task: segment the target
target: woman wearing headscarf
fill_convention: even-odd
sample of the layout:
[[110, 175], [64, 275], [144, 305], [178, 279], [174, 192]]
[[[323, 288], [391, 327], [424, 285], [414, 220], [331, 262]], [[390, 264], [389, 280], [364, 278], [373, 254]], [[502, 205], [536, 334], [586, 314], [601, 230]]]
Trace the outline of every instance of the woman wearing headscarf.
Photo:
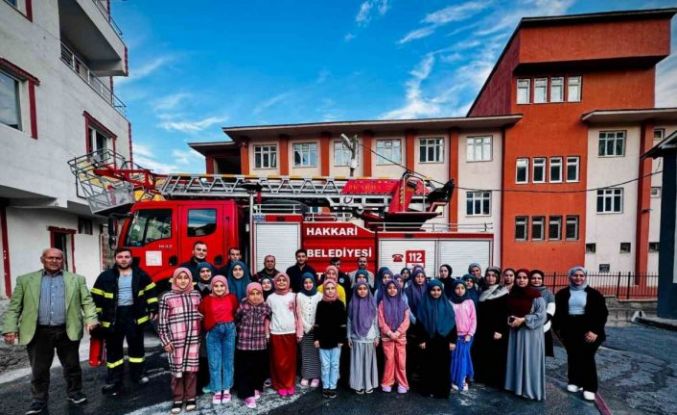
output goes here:
[[476, 307], [479, 299], [479, 282], [478, 278], [474, 275], [470, 274], [467, 274], [462, 277], [462, 281], [463, 281], [467, 288], [467, 292], [468, 296], [473, 302]]
[[[199, 368], [197, 376], [197, 389], [198, 393], [210, 393], [210, 372], [209, 368], [206, 335], [206, 330], [201, 333], [202, 340], [200, 344], [200, 349]], [[214, 270], [211, 264], [207, 262], [199, 262], [195, 268], [198, 277], [197, 282], [194, 282], [194, 287], [201, 295], [203, 299], [210, 295]]]
[[[483, 285], [481, 270], [481, 266], [477, 263], [471, 263], [468, 268], [468, 274], [472, 275], [475, 279], [474, 283], [481, 285]], [[476, 289], [479, 290], [483, 287], [477, 286]]]
[[264, 300], [264, 301], [267, 300], [268, 296], [274, 292], [274, 283], [272, 278], [268, 277], [262, 277], [259, 282], [261, 284], [263, 292]]
[[197, 264], [196, 270], [198, 274], [198, 279], [195, 285], [195, 289], [200, 293], [203, 298], [211, 293], [211, 282], [213, 275], [214, 270], [211, 264], [207, 262], [201, 262]]
[[417, 329], [420, 333], [417, 346], [422, 350], [422, 391], [424, 395], [439, 398], [447, 399], [449, 395], [450, 383], [450, 364], [451, 352], [456, 346], [457, 335], [454, 312], [451, 304], [443, 294], [443, 284], [438, 280], [431, 280], [424, 296], [417, 310]]
[[412, 273], [409, 285], [404, 290], [410, 310], [409, 314], [411, 326], [407, 333], [407, 343], [406, 347], [407, 357], [406, 361], [407, 365], [406, 370], [409, 377], [410, 383], [416, 389], [423, 375], [420, 371], [422, 350], [418, 347], [421, 330], [418, 329], [418, 323], [417, 319], [418, 313], [418, 309], [427, 292], [427, 278], [422, 268], [416, 268]]
[[507, 347], [508, 329], [506, 322], [508, 317], [507, 308], [507, 301], [508, 290], [499, 283], [501, 271], [498, 267], [488, 267], [485, 272], [485, 278], [486, 286], [479, 297], [477, 313], [478, 319], [477, 329], [472, 350], [473, 361], [475, 372], [475, 380], [486, 385], [498, 388], [504, 388]]
[[307, 272], [302, 275], [302, 280], [301, 291], [296, 294], [297, 334], [297, 340], [300, 344], [301, 358], [302, 362], [301, 371], [301, 380], [300, 384], [302, 388], [310, 387], [315, 388], [319, 386], [319, 380], [321, 375], [320, 368], [319, 352], [314, 346], [314, 334], [313, 329], [315, 322], [315, 317], [318, 303], [322, 300], [322, 294], [318, 292], [314, 273]]
[[403, 280], [403, 283], [401, 287], [403, 289], [409, 284], [411, 277], [411, 271], [409, 268], [405, 267], [400, 271], [400, 274]]
[[608, 310], [603, 295], [598, 291], [590, 287], [587, 283], [587, 272], [581, 265], [569, 269], [569, 286], [559, 291], [555, 296], [556, 306], [556, 312], [553, 321], [553, 329], [566, 348], [568, 360], [568, 391], [574, 393], [582, 389], [585, 400], [594, 400], [598, 387], [598, 383], [595, 358], [595, 353], [606, 337], [604, 328], [608, 315]]
[[517, 395], [536, 400], [545, 400], [545, 354], [543, 328], [546, 320], [545, 302], [536, 289], [528, 286], [529, 281], [527, 273], [518, 273], [514, 285], [507, 298], [509, 332], [506, 370], [505, 389], [513, 392]]
[[387, 267], [381, 267], [377, 272], [375, 279], [375, 287], [374, 296], [376, 303], [380, 303], [383, 297], [384, 291], [384, 287], [385, 283], [394, 279], [394, 276], [391, 270]]
[[442, 264], [439, 269], [438, 279], [443, 282], [444, 287], [444, 291], [447, 298], [451, 298], [453, 291], [453, 286], [454, 280], [452, 276], [453, 270], [451, 266], [447, 264]]
[[355, 285], [348, 309], [347, 330], [347, 340], [350, 351], [350, 372], [349, 381], [350, 387], [359, 394], [372, 392], [378, 385], [378, 375], [376, 351], [380, 336], [378, 325], [376, 304], [367, 283], [362, 282]]
[[516, 273], [515, 269], [511, 268], [505, 268], [502, 273], [500, 284], [507, 289], [507, 292], [511, 290], [514, 284]]
[[544, 325], [545, 345], [545, 350], [546, 356], [554, 357], [554, 353], [553, 340], [551, 328], [551, 320], [555, 313], [556, 308], [555, 297], [551, 291], [544, 285], [544, 275], [543, 271], [536, 269], [530, 271], [529, 278], [530, 286], [539, 291], [546, 303], [546, 316], [547, 320]]
[[453, 292], [450, 299], [454, 311], [456, 327], [458, 335], [456, 343], [456, 347], [452, 354], [451, 373], [452, 388], [456, 390], [467, 390], [469, 382], [474, 379], [474, 371], [471, 356], [471, 349], [477, 327], [477, 323], [476, 312], [474, 303], [469, 297], [464, 281], [456, 279], [453, 284]]
[[243, 261], [234, 261], [229, 264], [227, 279], [230, 292], [235, 295], [239, 302], [247, 296], [246, 289], [251, 280], [248, 267]]

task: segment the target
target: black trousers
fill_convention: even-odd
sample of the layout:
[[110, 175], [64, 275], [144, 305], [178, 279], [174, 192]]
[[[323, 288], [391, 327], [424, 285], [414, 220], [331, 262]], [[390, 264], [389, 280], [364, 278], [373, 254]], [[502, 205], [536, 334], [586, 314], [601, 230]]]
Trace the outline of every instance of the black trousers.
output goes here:
[[568, 316], [564, 321], [560, 332], [562, 341], [567, 352], [568, 360], [568, 375], [569, 383], [581, 387], [586, 391], [597, 393], [598, 388], [598, 382], [595, 358], [595, 354], [601, 343], [599, 339], [593, 343], [587, 343], [584, 338], [586, 331], [584, 322], [585, 316]]
[[120, 385], [123, 381], [124, 365], [124, 355], [123, 348], [124, 340], [127, 339], [130, 374], [132, 381], [138, 381], [143, 375], [145, 354], [143, 326], [138, 325], [135, 321], [131, 305], [117, 308], [116, 320], [106, 337], [106, 356], [108, 372], [107, 383]]
[[32, 391], [33, 399], [38, 401], [47, 402], [50, 380], [50, 370], [53, 360], [55, 350], [63, 368], [63, 372], [67, 387], [67, 394], [70, 396], [82, 390], [82, 373], [79, 361], [79, 350], [80, 340], [73, 341], [68, 338], [65, 325], [63, 326], [37, 326], [35, 336], [27, 346], [27, 350], [32, 371]]
[[235, 354], [235, 363], [236, 385], [238, 397], [242, 399], [246, 399], [254, 396], [255, 390], [263, 391], [263, 383], [267, 376], [267, 368], [269, 363], [268, 354], [268, 350], [242, 350], [236, 349]]

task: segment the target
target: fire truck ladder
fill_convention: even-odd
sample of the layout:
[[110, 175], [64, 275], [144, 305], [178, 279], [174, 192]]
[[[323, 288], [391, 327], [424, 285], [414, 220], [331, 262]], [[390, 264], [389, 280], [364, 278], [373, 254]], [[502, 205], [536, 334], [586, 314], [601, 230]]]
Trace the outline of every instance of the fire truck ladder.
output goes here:
[[135, 201], [157, 199], [159, 196], [156, 187], [161, 177], [129, 161], [121, 155], [109, 149], [102, 149], [72, 159], [67, 162], [75, 178], [77, 195], [87, 199], [92, 213], [99, 214], [128, 209]]
[[[244, 201], [254, 194], [259, 204], [266, 199], [286, 199], [312, 206], [328, 207], [333, 211], [351, 210], [360, 213], [367, 211], [376, 211], [383, 212], [396, 210], [400, 211], [411, 210], [422, 212], [429, 211], [432, 205], [426, 198], [440, 193], [440, 188], [435, 187], [430, 180], [421, 179], [416, 192], [410, 193], [405, 204], [401, 203], [398, 187], [402, 180], [398, 179], [355, 179], [328, 177], [273, 176], [265, 177], [238, 175], [168, 175], [162, 183], [159, 190], [164, 197], [170, 199], [203, 198], [232, 198]], [[396, 204], [392, 201], [397, 197]]]

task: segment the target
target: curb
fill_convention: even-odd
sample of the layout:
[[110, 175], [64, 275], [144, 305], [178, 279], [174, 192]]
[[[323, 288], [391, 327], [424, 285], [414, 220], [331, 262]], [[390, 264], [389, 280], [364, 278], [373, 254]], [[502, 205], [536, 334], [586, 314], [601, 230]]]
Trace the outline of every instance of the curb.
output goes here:
[[659, 328], [673, 331], [677, 331], [677, 325], [669, 323], [658, 321], [650, 318], [642, 317], [638, 317], [634, 320], [637, 322], [644, 325], [651, 326]]
[[604, 400], [599, 392], [598, 392], [595, 399], [594, 403], [601, 415], [612, 415], [612, 411], [611, 410]]

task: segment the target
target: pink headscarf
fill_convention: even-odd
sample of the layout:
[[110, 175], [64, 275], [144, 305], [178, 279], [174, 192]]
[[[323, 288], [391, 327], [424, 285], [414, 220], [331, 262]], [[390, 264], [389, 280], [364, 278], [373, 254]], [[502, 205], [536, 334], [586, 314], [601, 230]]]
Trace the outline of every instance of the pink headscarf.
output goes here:
[[323, 284], [323, 296], [322, 301], [332, 302], [338, 300], [338, 289], [334, 290], [334, 294], [333, 295], [329, 295], [327, 291], [327, 286], [332, 285], [336, 288], [337, 284], [336, 282], [330, 279], [331, 280], [326, 280]]
[[217, 275], [213, 277], [212, 276], [211, 285], [210, 283], [211, 291], [211, 295], [215, 295], [213, 289], [214, 291], [214, 286], [216, 282], [220, 282], [224, 284], [225, 286], [225, 291], [224, 296], [229, 294], [230, 293], [227, 280], [225, 276], [221, 275]]
[[339, 271], [337, 267], [332, 265], [329, 265], [325, 270], [324, 278], [326, 279], [328, 275], [328, 271], [332, 270], [334, 271], [336, 275], [333, 280], [336, 281], [338, 280], [338, 275]]
[[[282, 273], [279, 273], [275, 276], [274, 281], [274, 289], [276, 294], [280, 295], [284, 295], [290, 292], [291, 288], [290, 279], [286, 274]], [[282, 291], [277, 288], [277, 281], [281, 278], [282, 278], [286, 279], [287, 283], [287, 287], [286, 289]]]
[[[192, 275], [191, 271], [187, 268], [183, 267], [179, 267], [174, 270], [171, 285], [171, 290], [177, 292], [189, 293], [193, 290], [193, 286]], [[175, 282], [176, 278], [182, 273], [185, 273], [189, 279], [189, 283], [186, 288], [182, 289], [177, 286]]]
[[262, 303], [264, 302], [263, 295], [263, 289], [261, 284], [257, 282], [252, 282], [247, 285], [246, 289], [247, 297], [246, 301], [247, 301], [251, 304], [249, 300], [249, 295], [253, 290], [257, 290], [261, 292], [262, 294], [261, 299], [262, 299], [261, 303], [254, 304], [252, 305], [257, 305]]

